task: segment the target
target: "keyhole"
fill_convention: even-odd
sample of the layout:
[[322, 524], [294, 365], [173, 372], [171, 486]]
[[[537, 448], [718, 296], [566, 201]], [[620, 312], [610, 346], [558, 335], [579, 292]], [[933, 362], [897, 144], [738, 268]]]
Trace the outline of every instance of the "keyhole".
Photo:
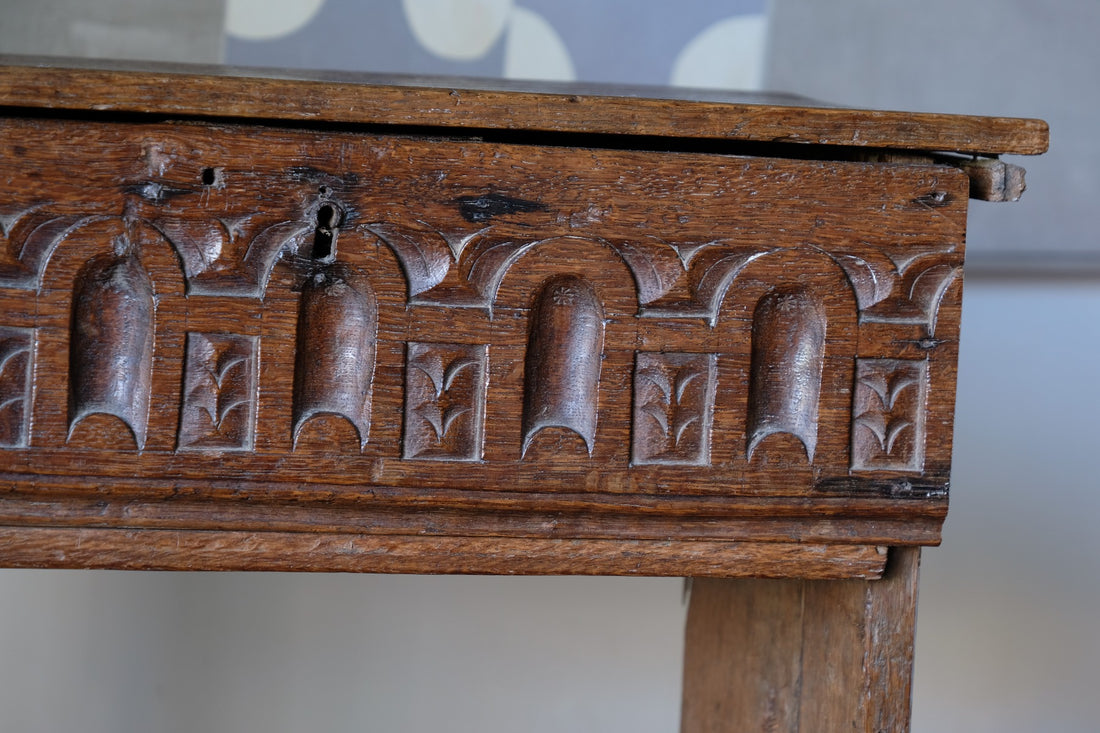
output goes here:
[[340, 223], [340, 215], [336, 208], [329, 204], [324, 204], [317, 210], [315, 234], [311, 255], [313, 259], [325, 259], [331, 257], [333, 253], [333, 245], [338, 227]]

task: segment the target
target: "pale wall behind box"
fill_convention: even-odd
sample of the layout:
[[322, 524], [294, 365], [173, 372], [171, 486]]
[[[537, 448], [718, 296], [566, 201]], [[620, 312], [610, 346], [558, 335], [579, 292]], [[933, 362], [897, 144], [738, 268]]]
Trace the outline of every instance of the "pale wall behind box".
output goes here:
[[[4, 730], [109, 732], [218, 730], [279, 732], [304, 730], [669, 731], [676, 729], [683, 612], [680, 581], [664, 579], [543, 579], [1, 571], [0, 581], [0, 703]], [[1100, 716], [1100, 699], [1093, 690], [1100, 645], [1094, 610], [1100, 606], [1100, 539], [1093, 526], [1100, 507], [1093, 464], [1100, 441], [1091, 412], [1099, 405], [1100, 282], [1086, 278], [1052, 281], [969, 279], [965, 297], [952, 505], [943, 547], [926, 551], [919, 612], [914, 733], [1088, 731]], [[1023, 159], [1033, 189], [1016, 205], [973, 204], [970, 251], [1063, 251], [1083, 261], [1096, 254], [1097, 137], [1090, 134], [1098, 102], [1088, 91], [1100, 72], [1094, 38], [1100, 30], [1100, 6], [1087, 0], [894, 3], [774, 0], [770, 6], [771, 66], [764, 85], [856, 105], [1045, 117], [1052, 122], [1052, 153], [1044, 159]], [[0, 50], [216, 61], [223, 45], [220, 2], [182, 3], [103, 0], [46, 4], [7, 0], [0, 25]], [[613, 65], [621, 35], [553, 17], [577, 77], [644, 73], [641, 64]], [[471, 64], [507, 62], [507, 33], [526, 17], [521, 13], [484, 54], [456, 71], [472, 73]], [[552, 6], [581, 13], [586, 4], [518, 2], [505, 4], [548, 17]], [[569, 32], [572, 26], [608, 40], [603, 49]], [[648, 16], [631, 3], [630, 27], [640, 33]], [[561, 73], [563, 57], [550, 55], [550, 72]]]

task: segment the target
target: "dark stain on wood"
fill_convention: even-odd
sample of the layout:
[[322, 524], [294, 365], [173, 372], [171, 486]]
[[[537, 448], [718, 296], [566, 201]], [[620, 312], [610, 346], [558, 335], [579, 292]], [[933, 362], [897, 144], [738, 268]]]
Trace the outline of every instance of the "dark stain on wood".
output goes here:
[[480, 223], [489, 221], [495, 217], [518, 213], [527, 213], [545, 211], [547, 207], [542, 203], [495, 193], [490, 193], [477, 196], [464, 196], [457, 198], [455, 202], [462, 217], [470, 223]]
[[946, 498], [949, 493], [949, 482], [931, 481], [909, 478], [883, 479], [865, 479], [849, 477], [822, 479], [813, 486], [818, 491], [842, 494], [863, 493], [874, 494], [893, 499], [916, 499], [921, 500]]

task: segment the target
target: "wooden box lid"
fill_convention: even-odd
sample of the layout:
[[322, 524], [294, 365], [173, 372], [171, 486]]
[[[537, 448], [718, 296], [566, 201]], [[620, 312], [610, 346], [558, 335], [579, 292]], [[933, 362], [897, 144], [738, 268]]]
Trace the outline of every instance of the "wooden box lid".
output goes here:
[[7, 106], [45, 109], [318, 123], [454, 128], [472, 130], [619, 135], [758, 143], [787, 143], [987, 155], [1040, 154], [1048, 148], [1048, 128], [1042, 120], [853, 109], [823, 104], [792, 95], [656, 87], [370, 75], [359, 73], [317, 72], [0, 56], [0, 100]]

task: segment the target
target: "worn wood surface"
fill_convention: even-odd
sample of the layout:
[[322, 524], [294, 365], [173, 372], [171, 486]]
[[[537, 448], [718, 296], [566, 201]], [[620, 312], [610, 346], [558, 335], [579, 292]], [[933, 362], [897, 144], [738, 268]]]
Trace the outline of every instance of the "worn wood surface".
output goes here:
[[337, 123], [420, 126], [549, 133], [654, 136], [668, 138], [926, 150], [981, 154], [1038, 154], [1047, 150], [1047, 123], [1037, 120], [852, 109], [823, 106], [792, 97], [742, 96], [696, 90], [599, 88], [549, 84], [533, 87], [468, 79], [465, 83], [452, 80], [333, 75], [201, 67], [111, 64], [50, 59], [0, 58], [0, 105], [48, 109], [293, 121], [298, 124]]
[[686, 632], [681, 733], [808, 733], [848, 731], [904, 733], [909, 727], [919, 548], [893, 548], [884, 578], [876, 581], [750, 580], [698, 579], [692, 585]]
[[[650, 573], [694, 572], [698, 541], [736, 559], [740, 542], [788, 544], [936, 544], [947, 504], [967, 178], [953, 167], [567, 148], [212, 124], [78, 122], [22, 117], [0, 124], [4, 248], [0, 257], [0, 334], [4, 350], [0, 516], [8, 527], [99, 529], [358, 534], [384, 544], [386, 537], [498, 538], [514, 572], [545, 572], [551, 564], [514, 558], [512, 541], [540, 540], [558, 573], [587, 560], [585, 541], [605, 557], [604, 541], [671, 543]], [[375, 554], [360, 553], [359, 569], [387, 569]], [[724, 573], [741, 576], [765, 564], [753, 559]], [[789, 562], [789, 574], [820, 573]], [[330, 552], [317, 561], [344, 568]]]
[[967, 173], [971, 182], [970, 194], [972, 198], [989, 201], [1010, 202], [1019, 200], [1026, 188], [1025, 171], [1022, 167], [994, 159], [978, 158], [959, 162], [959, 167]]
[[438, 574], [463, 573], [490, 574], [619, 575], [726, 577], [788, 577], [795, 567], [807, 578], [875, 578], [881, 575], [886, 559], [879, 548], [847, 545], [816, 545], [789, 543], [749, 543], [532, 539], [489, 537], [445, 537], [263, 531], [259, 532], [73, 528], [42, 528], [33, 532], [0, 526], [0, 559], [8, 567], [99, 568], [154, 570], [220, 570], [319, 571]]

